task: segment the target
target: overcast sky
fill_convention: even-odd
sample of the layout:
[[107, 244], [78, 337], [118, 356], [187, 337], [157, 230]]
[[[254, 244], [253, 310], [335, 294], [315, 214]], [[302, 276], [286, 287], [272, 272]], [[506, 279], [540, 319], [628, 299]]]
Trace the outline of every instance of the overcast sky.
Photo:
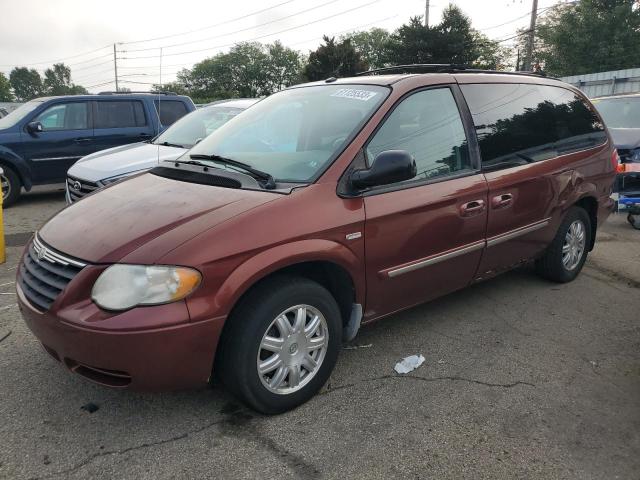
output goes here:
[[[377, 26], [393, 30], [413, 16], [424, 14], [425, 0], [182, 0], [169, 2], [141, 0], [112, 0], [105, 2], [90, 0], [0, 0], [0, 71], [8, 73], [13, 66], [27, 66], [43, 71], [54, 62], [61, 61], [72, 67], [73, 81], [96, 91], [113, 88], [113, 84], [99, 85], [113, 81], [113, 42], [132, 42], [117, 45], [118, 67], [123, 86], [142, 90], [159, 81], [160, 47], [163, 53], [162, 82], [171, 81], [179, 70], [216, 53], [227, 50], [232, 43], [253, 40], [269, 43], [278, 39], [288, 46], [307, 52], [317, 47], [323, 34], [339, 36], [354, 30], [362, 30]], [[517, 28], [528, 26], [532, 0], [454, 0], [471, 17], [474, 28], [481, 30], [491, 38], [502, 39], [513, 35]], [[442, 10], [449, 2], [445, 0], [431, 0], [430, 24], [438, 23]], [[539, 11], [554, 4], [560, 0], [539, 0]]]

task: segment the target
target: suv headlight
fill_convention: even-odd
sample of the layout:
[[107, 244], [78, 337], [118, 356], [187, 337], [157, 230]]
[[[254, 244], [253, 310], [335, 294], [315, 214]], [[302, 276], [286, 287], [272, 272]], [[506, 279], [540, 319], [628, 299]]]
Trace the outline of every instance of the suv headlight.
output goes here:
[[630, 161], [636, 163], [640, 163], [640, 148], [636, 148], [636, 149], [631, 151], [631, 153], [629, 157]]
[[139, 305], [157, 305], [177, 301], [185, 297], [197, 288], [201, 281], [201, 274], [196, 270], [190, 268], [174, 266], [138, 265], [116, 264], [109, 267], [99, 276], [92, 289], [92, 300], [99, 306], [108, 310], [126, 310]]
[[133, 171], [135, 172], [130, 172], [109, 178], [101, 180], [98, 182], [104, 186], [106, 186], [119, 181], [127, 178], [136, 174], [140, 173], [140, 171]]

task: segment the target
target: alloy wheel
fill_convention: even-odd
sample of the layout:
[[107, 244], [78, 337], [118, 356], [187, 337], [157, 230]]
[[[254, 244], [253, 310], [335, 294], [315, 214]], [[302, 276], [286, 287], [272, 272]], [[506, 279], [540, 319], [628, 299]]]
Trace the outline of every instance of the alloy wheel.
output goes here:
[[8, 177], [4, 174], [0, 174], [0, 181], [2, 192], [2, 196], [3, 200], [7, 199], [11, 193], [11, 184]]
[[585, 226], [582, 220], [575, 220], [569, 227], [568, 231], [567, 231], [562, 249], [562, 261], [565, 268], [570, 271], [575, 269], [579, 265], [585, 250], [586, 242]]
[[326, 320], [322, 313], [314, 307], [302, 304], [290, 307], [275, 318], [271, 323], [264, 334], [258, 350], [257, 361], [258, 374], [262, 383], [270, 392], [278, 394], [289, 394], [299, 390], [309, 383], [320, 369], [329, 345], [329, 334]]

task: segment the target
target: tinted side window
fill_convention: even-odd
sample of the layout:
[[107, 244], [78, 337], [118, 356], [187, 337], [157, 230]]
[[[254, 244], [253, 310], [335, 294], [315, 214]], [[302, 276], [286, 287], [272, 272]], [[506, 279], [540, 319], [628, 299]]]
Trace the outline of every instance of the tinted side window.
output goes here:
[[146, 126], [146, 121], [142, 102], [138, 101], [125, 100], [121, 101], [98, 101], [96, 105], [96, 115], [95, 128], [120, 128]]
[[467, 139], [457, 105], [450, 89], [440, 88], [418, 92], [404, 99], [393, 111], [368, 144], [366, 151], [369, 166], [380, 152], [388, 150], [404, 150], [413, 155], [416, 161], [418, 173], [417, 177], [411, 181], [427, 179], [471, 168]]
[[472, 84], [460, 85], [472, 114], [481, 151], [483, 166], [512, 166], [513, 162], [522, 163], [547, 159], [570, 152], [593, 147], [607, 141], [602, 123], [591, 107], [583, 98], [569, 90], [557, 87], [528, 84]]
[[169, 126], [188, 113], [186, 105], [183, 102], [174, 100], [153, 100], [160, 119], [160, 123], [165, 126]]
[[87, 129], [89, 124], [88, 119], [88, 106], [87, 102], [73, 102], [71, 103], [55, 104], [45, 110], [33, 120], [42, 124], [45, 131], [56, 130], [64, 130]]

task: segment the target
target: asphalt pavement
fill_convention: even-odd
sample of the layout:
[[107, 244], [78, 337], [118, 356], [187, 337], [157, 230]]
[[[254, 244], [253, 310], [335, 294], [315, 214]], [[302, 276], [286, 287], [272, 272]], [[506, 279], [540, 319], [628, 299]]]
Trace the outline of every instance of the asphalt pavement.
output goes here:
[[[598, 243], [577, 281], [559, 286], [537, 278], [528, 266], [363, 328], [354, 342], [344, 347], [331, 379], [320, 394], [296, 410], [268, 418], [243, 407], [220, 387], [178, 393], [142, 394], [104, 389], [68, 372], [46, 354], [24, 324], [15, 305], [14, 280], [18, 257], [31, 232], [65, 204], [60, 192], [38, 192], [4, 212], [8, 262], [0, 268], [0, 479], [49, 479], [290, 478], [525, 479], [640, 479], [640, 232], [631, 228], [622, 215], [615, 215], [599, 230]], [[394, 363], [411, 354], [424, 354], [425, 364], [403, 377], [393, 372]]]

